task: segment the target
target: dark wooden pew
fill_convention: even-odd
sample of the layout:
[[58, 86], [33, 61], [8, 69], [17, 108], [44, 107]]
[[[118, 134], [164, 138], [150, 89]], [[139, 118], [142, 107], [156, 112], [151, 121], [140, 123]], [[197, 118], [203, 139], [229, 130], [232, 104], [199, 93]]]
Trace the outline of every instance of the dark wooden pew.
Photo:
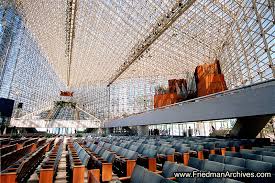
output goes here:
[[22, 148], [6, 154], [5, 155], [1, 157], [1, 171], [4, 170], [14, 163], [30, 153], [34, 152], [36, 150], [36, 146], [35, 144], [32, 144], [28, 145]]
[[[1, 182], [10, 183], [22, 182], [26, 182], [27, 178], [29, 177], [41, 160], [42, 160], [47, 148], [48, 144], [46, 144], [37, 150], [32, 154], [26, 157], [21, 161], [18, 162], [12, 166], [11, 166], [2, 172], [1, 171], [0, 178]], [[19, 150], [25, 150], [25, 148], [23, 148]], [[33, 144], [29, 145], [30, 146]]]
[[15, 143], [14, 145], [10, 145], [0, 148], [0, 155], [3, 156], [8, 153], [15, 151], [17, 147]]

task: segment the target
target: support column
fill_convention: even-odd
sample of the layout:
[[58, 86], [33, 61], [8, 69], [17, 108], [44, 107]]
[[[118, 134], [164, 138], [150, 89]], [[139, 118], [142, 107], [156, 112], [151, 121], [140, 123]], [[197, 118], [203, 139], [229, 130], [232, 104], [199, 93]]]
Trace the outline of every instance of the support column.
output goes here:
[[148, 136], [149, 134], [149, 126], [147, 125], [143, 126], [137, 126], [137, 130], [138, 136]]
[[264, 116], [258, 116], [246, 117], [238, 118], [235, 124], [230, 133], [230, 136], [234, 137], [245, 138], [255, 138], [266, 125], [272, 118], [272, 116], [266, 115]]

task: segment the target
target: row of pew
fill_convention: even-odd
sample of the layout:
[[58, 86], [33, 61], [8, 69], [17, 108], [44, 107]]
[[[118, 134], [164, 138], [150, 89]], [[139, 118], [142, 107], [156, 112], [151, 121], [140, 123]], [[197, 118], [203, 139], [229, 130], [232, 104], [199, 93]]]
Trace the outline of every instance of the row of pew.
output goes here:
[[68, 155], [67, 158], [67, 169], [69, 182], [75, 183], [80, 182], [84, 182], [85, 177], [85, 173], [90, 157], [85, 151], [77, 148], [75, 148], [74, 142], [70, 139], [67, 144]]
[[[87, 137], [84, 139], [68, 139], [66, 146], [67, 153], [66, 162], [66, 174], [63, 181], [75, 183], [121, 182], [152, 183], [195, 182], [208, 182], [212, 183], [217, 182], [231, 183], [238, 182], [275, 182], [272, 178], [218, 178], [184, 178], [174, 177], [176, 172], [208, 171], [215, 172], [233, 172], [237, 171], [248, 172], [266, 172], [275, 175], [275, 163], [274, 158], [275, 146], [271, 145], [263, 145], [255, 146], [254, 140], [244, 139], [235, 139], [199, 138], [185, 138], [133, 137], [118, 136], [114, 137]], [[25, 182], [35, 169], [37, 170], [39, 183], [54, 182], [57, 171], [60, 158], [65, 149], [63, 149], [63, 139], [59, 139], [55, 142], [43, 138], [37, 139], [26, 139], [22, 144], [11, 147], [15, 144], [6, 145], [1, 148], [1, 152], [4, 152], [5, 161], [1, 156], [1, 182]], [[13, 152], [8, 152], [10, 147]]]
[[1, 148], [1, 152], [4, 152], [4, 155], [1, 154], [1, 169], [0, 178], [1, 182], [13, 183], [16, 182], [25, 182], [30, 175], [34, 170], [42, 159], [44, 155], [50, 148], [53, 144], [53, 140], [44, 138], [39, 139], [35, 138], [25, 140], [22, 144], [7, 145]]
[[[150, 138], [146, 137], [142, 138], [137, 137], [137, 138], [134, 137], [129, 140], [129, 137], [123, 137], [125, 136], [120, 137], [115, 136], [115, 137], [100, 137], [95, 140], [100, 141], [106, 142], [123, 147], [129, 148], [132, 144], [135, 145], [142, 145], [146, 144], [152, 149], [162, 150], [158, 147], [163, 146], [166, 151], [168, 147], [173, 148], [168, 151], [168, 153], [174, 150], [182, 154], [186, 152], [196, 153], [200, 159], [207, 158], [209, 154], [217, 152], [219, 153], [226, 150], [238, 151], [238, 150], [243, 148], [248, 147], [253, 143], [251, 139], [232, 139], [226, 140], [214, 138], [201, 138], [197, 137], [187, 138], [154, 138], [150, 137]], [[162, 152], [162, 154], [166, 152]]]
[[[233, 164], [225, 164], [225, 162], [216, 162], [212, 159], [215, 157], [225, 157], [229, 161], [229, 154], [234, 154], [236, 156], [248, 151], [259, 159], [257, 160], [266, 161], [273, 161], [274, 156], [273, 151], [274, 146], [254, 147], [253, 139], [236, 139], [222, 140], [214, 138], [204, 139], [201, 141], [195, 140], [191, 138], [185, 139], [173, 139], [173, 141], [165, 139], [151, 139], [135, 137], [129, 139], [129, 137], [88, 137], [83, 141], [75, 142], [79, 148], [80, 146], [91, 154], [92, 164], [92, 169], [98, 169], [98, 173], [101, 181], [107, 181], [114, 180], [114, 173], [118, 176], [118, 180], [123, 181], [127, 180], [132, 182], [131, 174], [134, 174], [135, 168], [139, 165], [152, 173], [157, 174], [161, 170], [165, 170], [167, 163], [172, 162], [178, 166], [179, 164], [187, 169], [198, 171], [217, 171], [221, 172], [232, 171], [255, 172], [262, 170], [263, 171], [272, 173], [272, 177], [274, 177], [273, 163], [265, 162], [259, 162], [257, 163], [263, 167], [268, 163], [269, 168], [265, 169], [253, 169], [253, 164], [257, 164], [256, 160], [247, 159], [247, 166], [241, 167], [234, 165], [236, 160], [232, 160]], [[214, 182], [231, 182], [246, 181], [262, 182], [262, 180], [270, 181], [270, 178], [264, 179], [238, 179], [234, 180], [230, 179], [208, 179], [206, 180], [193, 178], [195, 179], [188, 179], [192, 182], [201, 182], [205, 181]], [[134, 160], [135, 164], [132, 168], [130, 174], [125, 173], [125, 169], [127, 172], [127, 167], [124, 162], [128, 160]], [[163, 175], [164, 178], [174, 178]], [[220, 163], [220, 166], [216, 166], [216, 163]], [[78, 145], [82, 143], [84, 145]], [[211, 142], [206, 142], [211, 140]]]
[[39, 182], [40, 183], [50, 183], [54, 181], [57, 172], [57, 168], [63, 151], [63, 139], [57, 139], [57, 143], [56, 143], [45, 157], [41, 163], [38, 167], [36, 173], [37, 171]]

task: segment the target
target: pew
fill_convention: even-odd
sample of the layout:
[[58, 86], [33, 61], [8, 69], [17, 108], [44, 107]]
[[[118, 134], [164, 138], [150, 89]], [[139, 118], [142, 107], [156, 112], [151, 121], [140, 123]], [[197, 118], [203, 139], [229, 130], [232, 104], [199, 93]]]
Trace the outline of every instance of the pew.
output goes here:
[[46, 151], [47, 145], [47, 144], [41, 147], [32, 154], [23, 159], [23, 161], [19, 161], [18, 163], [11, 166], [5, 170], [1, 172], [0, 177], [1, 182], [9, 183], [24, 182], [25, 182], [32, 172], [43, 158], [44, 155]]
[[136, 161], [138, 157], [138, 153], [137, 152], [122, 148], [121, 151], [118, 152], [118, 154], [115, 159], [114, 164], [114, 169], [119, 176], [131, 176], [132, 173], [136, 164]]
[[115, 155], [112, 153], [106, 150], [100, 157], [98, 156], [92, 156], [92, 162], [93, 160], [92, 167], [94, 169], [99, 169], [100, 171], [101, 179], [103, 182], [107, 181], [111, 181], [112, 179], [112, 174], [113, 170], [112, 169], [112, 165], [115, 159]]
[[14, 145], [10, 145], [0, 148], [0, 155], [2, 156], [6, 154], [16, 150], [17, 147], [16, 144], [12, 144]]
[[174, 162], [174, 158], [175, 150], [176, 149], [164, 146], [161, 146], [158, 150], [157, 158], [157, 162], [159, 162], [163, 165], [165, 161], [170, 161]]
[[155, 172], [157, 169], [157, 161], [156, 163], [157, 150], [153, 149], [146, 149], [148, 148], [144, 149], [141, 153], [141, 154], [138, 155], [137, 164], [141, 165], [147, 168], [148, 168], [148, 170]]
[[68, 155], [69, 169], [69, 173], [70, 181], [73, 183], [84, 183], [84, 179], [85, 167], [77, 154], [77, 153], [74, 147], [72, 142], [70, 141], [69, 141], [67, 146], [68, 150]]
[[60, 140], [56, 145], [50, 152], [48, 156], [43, 160], [41, 167], [39, 171], [40, 172], [39, 177], [39, 183], [48, 183], [53, 182], [54, 176], [56, 172], [58, 164], [62, 154], [63, 148], [63, 140]]
[[35, 150], [35, 146], [37, 145], [33, 144], [29, 144], [31, 145], [28, 145], [22, 148], [9, 153], [4, 155], [4, 156], [1, 157], [1, 171], [6, 169], [7, 168], [15, 162], [22, 158], [30, 153], [34, 152]]

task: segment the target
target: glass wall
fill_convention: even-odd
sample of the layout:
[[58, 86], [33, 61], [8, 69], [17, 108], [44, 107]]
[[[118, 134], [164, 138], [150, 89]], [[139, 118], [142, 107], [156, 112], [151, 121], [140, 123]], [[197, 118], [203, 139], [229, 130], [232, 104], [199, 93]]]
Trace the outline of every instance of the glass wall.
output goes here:
[[151, 125], [149, 126], [149, 130], [158, 129], [160, 133], [160, 135], [184, 136], [188, 136], [190, 131], [192, 134], [192, 136], [209, 136], [213, 131], [214, 130], [230, 130], [234, 125], [236, 121], [236, 119], [228, 119], [224, 120], [219, 120], [207, 121], [191, 122], [177, 123], [169, 124]]
[[46, 57], [41, 51], [36, 41], [25, 26], [20, 14], [17, 11], [12, 5], [7, 4], [6, 6], [0, 5], [0, 75], [0, 97], [9, 98], [15, 100], [15, 108], [19, 102], [23, 103], [22, 115], [41, 109], [53, 104], [53, 101], [57, 99], [59, 95], [59, 91], [65, 86], [56, 75]]

